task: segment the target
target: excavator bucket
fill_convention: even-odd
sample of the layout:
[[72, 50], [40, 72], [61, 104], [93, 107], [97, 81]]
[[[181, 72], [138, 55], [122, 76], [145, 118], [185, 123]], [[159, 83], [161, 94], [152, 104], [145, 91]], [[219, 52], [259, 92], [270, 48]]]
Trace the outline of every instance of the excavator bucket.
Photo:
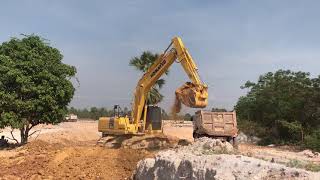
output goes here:
[[[207, 86], [200, 85], [189, 82], [187, 82], [175, 91], [176, 97], [175, 107], [176, 106], [181, 106], [180, 103], [180, 102], [186, 106], [188, 107], [195, 108], [203, 108], [207, 106], [208, 102], [208, 95]], [[178, 112], [180, 108], [177, 108]]]

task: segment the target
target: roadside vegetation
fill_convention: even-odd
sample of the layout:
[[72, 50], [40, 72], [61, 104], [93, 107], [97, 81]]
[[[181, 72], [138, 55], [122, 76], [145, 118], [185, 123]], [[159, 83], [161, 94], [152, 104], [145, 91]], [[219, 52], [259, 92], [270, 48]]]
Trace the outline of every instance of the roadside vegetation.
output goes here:
[[256, 135], [262, 138], [260, 144], [264, 145], [273, 144], [290, 144], [299, 145], [306, 148], [310, 148], [320, 152], [320, 76], [313, 78], [310, 77], [310, 73], [304, 72], [295, 72], [288, 70], [279, 70], [273, 73], [269, 72], [260, 76], [257, 82], [252, 82], [248, 81], [240, 88], [249, 90], [245, 96], [240, 97], [235, 107], [237, 113], [239, 126], [241, 130], [252, 135]]

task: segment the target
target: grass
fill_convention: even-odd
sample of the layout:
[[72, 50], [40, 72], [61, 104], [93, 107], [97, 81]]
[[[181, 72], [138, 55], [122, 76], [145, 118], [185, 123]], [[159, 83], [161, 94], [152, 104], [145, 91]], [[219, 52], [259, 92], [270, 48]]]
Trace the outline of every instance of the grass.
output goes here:
[[305, 169], [311, 171], [316, 172], [320, 172], [320, 164], [317, 164], [310, 162], [309, 163], [305, 165]]
[[286, 166], [294, 168], [303, 168], [304, 167], [304, 163], [296, 159], [292, 159], [294, 160], [289, 160], [291, 161], [287, 162]]
[[311, 162], [306, 163], [298, 160], [296, 159], [292, 159], [294, 160], [290, 160], [286, 165], [286, 166], [295, 168], [299, 168], [314, 172], [320, 172], [320, 164], [318, 164]]

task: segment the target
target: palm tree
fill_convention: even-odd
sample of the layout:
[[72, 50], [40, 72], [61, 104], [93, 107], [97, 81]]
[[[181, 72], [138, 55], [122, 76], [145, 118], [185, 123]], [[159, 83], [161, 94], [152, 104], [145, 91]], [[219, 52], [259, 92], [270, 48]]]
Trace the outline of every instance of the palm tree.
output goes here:
[[[129, 65], [135, 67], [136, 69], [145, 73], [149, 68], [156, 60], [159, 56], [158, 54], [155, 54], [149, 51], [144, 51], [140, 57], [135, 57], [130, 60]], [[147, 95], [147, 103], [148, 105], [152, 104], [153, 105], [157, 104], [162, 101], [164, 96], [159, 92], [159, 91], [165, 83], [165, 80], [163, 79], [158, 79], [155, 84], [150, 90]], [[168, 75], [168, 71], [167, 70], [166, 75]]]

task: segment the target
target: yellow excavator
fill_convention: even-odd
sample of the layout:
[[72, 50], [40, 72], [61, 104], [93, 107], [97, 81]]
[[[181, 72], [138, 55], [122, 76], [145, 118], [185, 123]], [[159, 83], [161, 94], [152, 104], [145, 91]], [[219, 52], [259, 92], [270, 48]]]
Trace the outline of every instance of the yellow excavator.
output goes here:
[[208, 86], [202, 82], [198, 73], [196, 65], [191, 56], [185, 47], [182, 41], [179, 37], [174, 37], [166, 50], [159, 57], [138, 82], [134, 95], [134, 100], [131, 113], [131, 117], [120, 115], [120, 107], [117, 105], [114, 106], [114, 110], [115, 114], [114, 117], [100, 117], [99, 119], [98, 128], [99, 132], [102, 132], [102, 136], [111, 135], [120, 135], [127, 134], [136, 135], [161, 131], [161, 109], [156, 106], [148, 106], [146, 103], [146, 95], [159, 78], [163, 75], [174, 62], [180, 63], [191, 81], [186, 83], [176, 90], [176, 99], [183, 104], [192, 108], [203, 108], [207, 106], [208, 100]]

